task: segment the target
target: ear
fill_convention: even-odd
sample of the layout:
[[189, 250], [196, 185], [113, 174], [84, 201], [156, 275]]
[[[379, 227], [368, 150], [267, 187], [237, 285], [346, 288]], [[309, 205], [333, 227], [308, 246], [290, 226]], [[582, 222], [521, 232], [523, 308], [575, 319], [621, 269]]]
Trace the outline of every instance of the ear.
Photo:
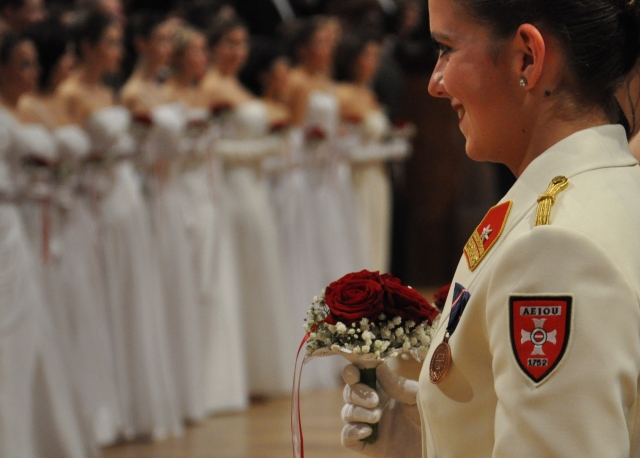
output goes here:
[[530, 24], [522, 24], [518, 29], [514, 38], [513, 42], [516, 58], [514, 64], [516, 67], [514, 69], [520, 77], [524, 77], [527, 83], [525, 89], [532, 89], [537, 85], [541, 77], [547, 55], [547, 44], [542, 34], [537, 27]]

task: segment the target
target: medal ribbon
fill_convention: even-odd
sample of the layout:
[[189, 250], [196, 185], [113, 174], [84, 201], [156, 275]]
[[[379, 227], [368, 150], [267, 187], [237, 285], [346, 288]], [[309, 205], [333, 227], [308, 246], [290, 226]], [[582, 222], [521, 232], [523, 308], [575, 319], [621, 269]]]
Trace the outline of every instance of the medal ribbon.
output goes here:
[[454, 289], [454, 293], [451, 310], [447, 327], [447, 333], [449, 337], [453, 334], [457, 327], [463, 313], [470, 298], [470, 292], [460, 284], [456, 283]]

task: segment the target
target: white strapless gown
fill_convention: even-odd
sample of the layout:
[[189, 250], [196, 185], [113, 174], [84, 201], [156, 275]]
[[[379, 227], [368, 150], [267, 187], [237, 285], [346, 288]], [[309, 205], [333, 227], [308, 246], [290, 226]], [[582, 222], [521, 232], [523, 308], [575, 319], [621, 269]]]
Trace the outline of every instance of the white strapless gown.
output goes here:
[[[187, 200], [184, 206], [191, 256], [196, 269], [199, 302], [202, 308], [203, 363], [205, 386], [205, 406], [208, 413], [214, 413], [243, 410], [248, 406], [248, 393], [241, 320], [238, 275], [231, 230], [227, 220], [223, 217], [225, 201], [220, 164], [210, 155], [214, 132], [210, 128], [204, 131], [187, 127], [187, 132], [183, 140], [182, 150], [185, 155], [181, 180]], [[202, 123], [209, 115], [207, 110], [190, 109], [187, 115], [190, 123]]]
[[408, 153], [409, 147], [407, 139], [395, 139], [386, 143], [382, 141], [389, 132], [390, 128], [388, 119], [382, 111], [375, 111], [368, 114], [364, 120], [359, 133], [358, 144], [349, 151], [352, 163], [353, 184], [355, 192], [357, 213], [361, 239], [368, 270], [374, 271], [387, 272], [390, 267], [391, 218], [392, 204], [392, 192], [391, 183], [386, 166], [387, 161], [401, 159]]
[[13, 152], [20, 147], [19, 126], [9, 112], [0, 110], [0, 347], [0, 457], [43, 458], [54, 456], [80, 458], [92, 454], [94, 450], [83, 438], [70, 387], [65, 364], [60, 352], [60, 341], [45, 305], [41, 287], [37, 280], [37, 269], [28, 244], [24, 227], [17, 208], [10, 200], [14, 192], [8, 164]]
[[[97, 228], [86, 201], [75, 192], [76, 176], [69, 176], [61, 183], [37, 181], [37, 173], [29, 173], [23, 170], [22, 176], [32, 178], [24, 183], [22, 210], [34, 254], [40, 267], [48, 304], [61, 341], [63, 354], [88, 440], [101, 445], [112, 443], [118, 438], [122, 425], [119, 410], [105, 287], [100, 254], [97, 245]], [[77, 126], [58, 127], [51, 133], [38, 124], [20, 127], [24, 154], [42, 158], [50, 162], [55, 158], [62, 162], [68, 170], [76, 169], [82, 159], [89, 152], [90, 142], [84, 131]], [[47, 208], [43, 202], [45, 197], [50, 201]], [[45, 224], [49, 227], [48, 234], [44, 233]]]
[[309, 96], [305, 129], [319, 128], [327, 135], [327, 139], [305, 147], [307, 177], [314, 202], [316, 235], [321, 247], [325, 286], [347, 274], [365, 268], [364, 256], [362, 252], [357, 218], [355, 214], [355, 200], [351, 177], [350, 165], [346, 157], [345, 147], [337, 137], [337, 132], [339, 117], [339, 105], [335, 96], [329, 92], [313, 91]]
[[290, 391], [296, 350], [292, 318], [288, 309], [283, 277], [283, 266], [276, 223], [267, 183], [260, 168], [265, 156], [281, 153], [283, 144], [279, 138], [268, 136], [268, 122], [266, 105], [256, 100], [237, 106], [222, 130], [224, 136], [215, 143], [215, 151], [225, 164], [226, 216], [231, 225], [232, 233], [235, 237], [235, 246], [240, 275], [243, 326], [250, 392], [255, 395], [283, 394]]
[[132, 437], [149, 433], [156, 438], [163, 438], [170, 434], [180, 434], [182, 430], [170, 359], [160, 273], [156, 253], [152, 245], [149, 215], [143, 199], [140, 180], [128, 155], [135, 151], [135, 145], [128, 133], [130, 122], [129, 113], [122, 107], [109, 107], [96, 112], [88, 119], [85, 127], [92, 141], [93, 150], [112, 156], [117, 163], [101, 171], [89, 184], [101, 188], [92, 191], [101, 195], [99, 206], [99, 230], [105, 265], [118, 386], [125, 436]]
[[203, 342], [202, 321], [205, 317], [198, 295], [196, 268], [192, 260], [190, 243], [184, 208], [188, 198], [180, 179], [181, 141], [184, 135], [187, 121], [184, 109], [179, 105], [166, 105], [155, 108], [152, 114], [153, 126], [141, 148], [145, 158], [158, 165], [164, 164], [166, 177], [157, 174], [150, 176], [150, 204], [155, 240], [160, 257], [160, 265], [167, 321], [171, 368], [175, 378], [179, 407], [182, 416], [190, 421], [198, 421], [204, 418], [206, 411], [204, 392]]

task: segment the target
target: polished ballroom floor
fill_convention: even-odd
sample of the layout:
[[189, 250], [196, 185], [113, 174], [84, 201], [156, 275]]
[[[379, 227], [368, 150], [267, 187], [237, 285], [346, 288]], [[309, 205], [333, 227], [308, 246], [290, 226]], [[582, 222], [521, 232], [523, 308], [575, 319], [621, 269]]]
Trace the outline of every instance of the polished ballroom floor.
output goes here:
[[[212, 417], [201, 424], [189, 427], [181, 438], [149, 443], [143, 442], [105, 448], [102, 458], [283, 458], [292, 456], [290, 424], [290, 399], [286, 397], [252, 404], [251, 408], [246, 412]], [[343, 404], [341, 389], [329, 391], [311, 392], [302, 395], [302, 408], [305, 449], [305, 458], [353, 458], [360, 456], [340, 446], [340, 432], [342, 428], [340, 413]]]

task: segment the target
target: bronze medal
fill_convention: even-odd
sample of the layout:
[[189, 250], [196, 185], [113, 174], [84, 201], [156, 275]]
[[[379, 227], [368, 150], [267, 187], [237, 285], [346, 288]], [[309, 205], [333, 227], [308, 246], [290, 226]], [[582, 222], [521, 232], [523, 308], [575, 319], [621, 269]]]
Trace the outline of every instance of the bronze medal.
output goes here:
[[432, 384], [439, 384], [446, 376], [451, 364], [451, 350], [446, 338], [442, 343], [439, 344], [434, 353], [430, 362], [429, 371], [429, 378]]

